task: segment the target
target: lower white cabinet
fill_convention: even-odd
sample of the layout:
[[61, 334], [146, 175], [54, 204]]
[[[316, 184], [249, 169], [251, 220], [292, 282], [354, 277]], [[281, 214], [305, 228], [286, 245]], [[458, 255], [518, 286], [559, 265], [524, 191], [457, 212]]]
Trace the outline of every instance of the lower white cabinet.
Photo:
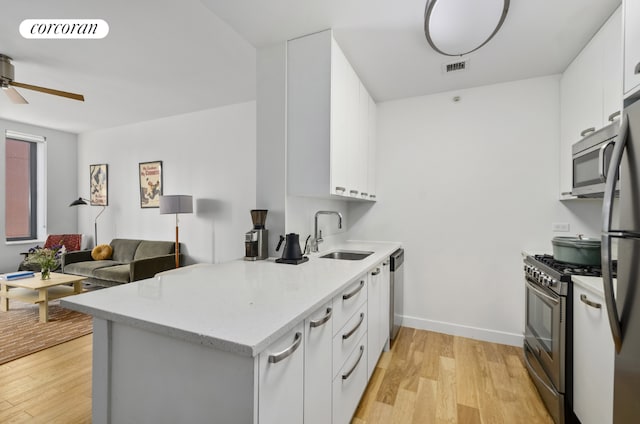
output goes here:
[[367, 331], [368, 324], [367, 317], [367, 305], [363, 304], [360, 308], [333, 338], [333, 376], [337, 375], [340, 371], [347, 359], [357, 347], [360, 340]]
[[389, 301], [390, 285], [389, 262], [388, 259], [372, 269], [369, 273], [367, 306], [368, 312], [368, 355], [367, 362], [368, 378], [371, 378], [379, 358], [387, 343], [389, 336]]
[[574, 411], [582, 424], [603, 424], [612, 423], [613, 415], [613, 392], [615, 357], [615, 350], [609, 327], [606, 307], [603, 297], [574, 283], [573, 307], [574, 322], [573, 377], [574, 393], [573, 397]]
[[367, 384], [367, 336], [365, 332], [359, 340], [356, 348], [346, 360], [343, 366], [333, 381], [333, 424], [349, 424]]
[[258, 424], [298, 424], [303, 422], [303, 412], [304, 348], [303, 342], [304, 334], [303, 324], [301, 323], [291, 331], [273, 343], [259, 355], [259, 362], [258, 389], [259, 393]]
[[333, 316], [332, 303], [329, 302], [305, 320], [304, 325], [304, 349], [304, 424], [324, 424], [331, 423], [332, 415], [332, 334]]

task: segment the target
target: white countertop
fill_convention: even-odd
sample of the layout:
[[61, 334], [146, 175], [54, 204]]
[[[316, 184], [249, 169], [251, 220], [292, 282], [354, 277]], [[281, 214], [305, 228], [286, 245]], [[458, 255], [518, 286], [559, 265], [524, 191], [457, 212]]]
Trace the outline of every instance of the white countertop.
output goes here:
[[386, 242], [349, 242], [320, 254], [336, 250], [375, 251], [370, 257], [357, 261], [318, 258], [319, 254], [311, 254], [308, 262], [298, 265], [277, 264], [274, 257], [264, 261], [250, 261], [238, 260], [220, 264], [198, 264], [162, 273], [153, 278], [64, 298], [61, 302], [62, 306], [108, 320], [136, 327], [247, 356], [255, 356], [302, 320], [335, 296], [362, 273], [372, 268], [400, 247], [400, 243]]

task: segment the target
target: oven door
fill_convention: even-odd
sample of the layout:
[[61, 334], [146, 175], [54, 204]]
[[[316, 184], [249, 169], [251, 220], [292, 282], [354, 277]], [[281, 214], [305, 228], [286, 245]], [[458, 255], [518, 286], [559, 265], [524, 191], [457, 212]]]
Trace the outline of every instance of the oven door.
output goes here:
[[525, 338], [531, 348], [532, 352], [538, 360], [556, 389], [561, 393], [565, 393], [565, 378], [564, 371], [565, 364], [566, 330], [565, 326], [566, 314], [566, 298], [558, 295], [540, 286], [526, 278], [526, 319]]

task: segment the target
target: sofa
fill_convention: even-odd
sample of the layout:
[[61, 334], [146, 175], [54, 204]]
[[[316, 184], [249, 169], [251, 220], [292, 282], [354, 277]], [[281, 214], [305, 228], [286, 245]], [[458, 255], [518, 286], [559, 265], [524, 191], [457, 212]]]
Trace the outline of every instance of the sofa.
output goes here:
[[[157, 273], [175, 268], [175, 243], [167, 241], [156, 241], [133, 239], [113, 239], [110, 243], [112, 254], [110, 259], [96, 260], [92, 258], [91, 249], [65, 253], [62, 257], [62, 272], [66, 274], [80, 275], [87, 277], [87, 282], [104, 287], [109, 287], [153, 277]], [[183, 258], [180, 254], [180, 264]]]

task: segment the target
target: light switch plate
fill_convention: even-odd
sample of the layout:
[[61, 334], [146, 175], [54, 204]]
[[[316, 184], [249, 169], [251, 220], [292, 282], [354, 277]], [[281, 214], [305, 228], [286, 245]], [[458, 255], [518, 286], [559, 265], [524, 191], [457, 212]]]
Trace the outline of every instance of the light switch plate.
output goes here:
[[570, 228], [569, 223], [552, 223], [552, 231], [555, 232], [569, 232], [570, 230]]

